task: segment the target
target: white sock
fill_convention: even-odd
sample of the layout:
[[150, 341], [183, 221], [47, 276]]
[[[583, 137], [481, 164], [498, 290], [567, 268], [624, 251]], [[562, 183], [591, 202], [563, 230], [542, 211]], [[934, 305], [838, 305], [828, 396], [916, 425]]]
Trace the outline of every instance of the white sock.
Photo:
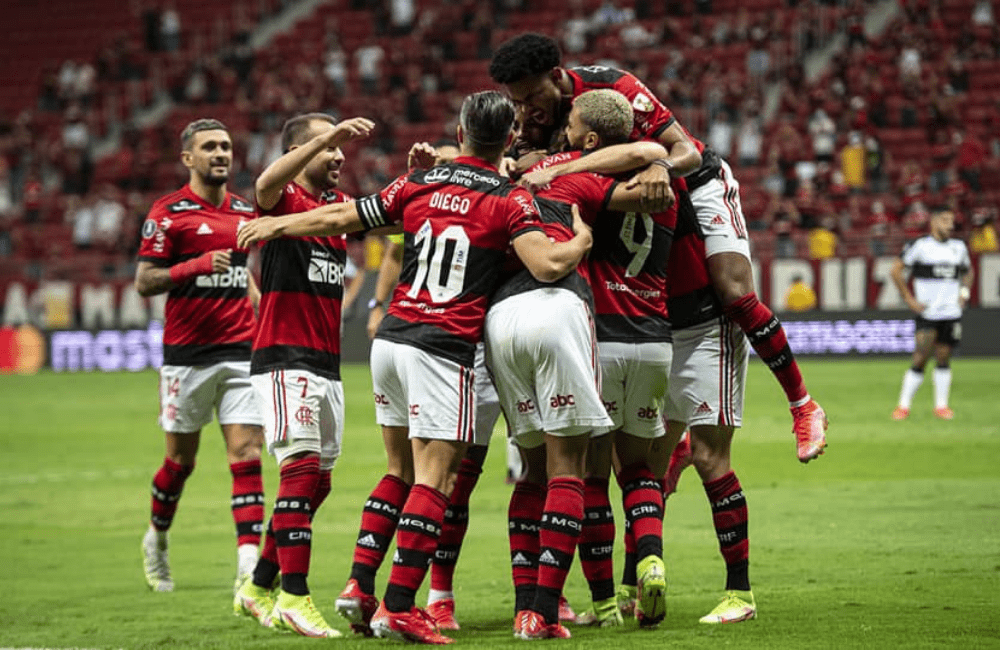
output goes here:
[[238, 545], [237, 553], [238, 559], [238, 571], [242, 574], [252, 570], [256, 565], [258, 558], [258, 549], [257, 545], [251, 544]]
[[923, 372], [915, 372], [912, 368], [907, 370], [904, 375], [901, 392], [899, 400], [899, 406], [905, 409], [909, 409], [912, 403], [913, 397], [923, 381], [924, 376]]
[[950, 367], [936, 367], [933, 374], [933, 378], [935, 398], [935, 408], [946, 408], [948, 404], [952, 375]]
[[454, 595], [453, 591], [443, 591], [430, 589], [428, 593], [428, 605], [432, 604], [441, 600], [450, 599], [454, 600]]

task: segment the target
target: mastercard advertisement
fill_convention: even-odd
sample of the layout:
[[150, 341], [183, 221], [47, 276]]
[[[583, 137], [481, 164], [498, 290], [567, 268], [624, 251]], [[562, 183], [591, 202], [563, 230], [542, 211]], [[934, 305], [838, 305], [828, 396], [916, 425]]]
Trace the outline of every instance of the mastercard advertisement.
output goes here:
[[29, 325], [17, 327], [0, 327], [0, 374], [35, 374], [46, 362], [46, 338], [40, 331]]

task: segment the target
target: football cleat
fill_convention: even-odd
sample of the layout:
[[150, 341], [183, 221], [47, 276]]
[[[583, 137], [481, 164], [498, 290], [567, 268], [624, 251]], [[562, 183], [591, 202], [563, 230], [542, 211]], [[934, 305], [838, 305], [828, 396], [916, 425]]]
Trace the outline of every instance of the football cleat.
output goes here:
[[676, 446], [671, 455], [669, 461], [668, 468], [663, 480], [663, 497], [665, 501], [669, 496], [675, 492], [681, 474], [693, 461], [690, 438], [690, 433], [686, 431]]
[[823, 453], [827, 444], [825, 433], [828, 427], [828, 419], [822, 407], [814, 400], [810, 399], [807, 403], [801, 406], [790, 408], [794, 420], [793, 429], [797, 442], [797, 454], [800, 461], [806, 463], [816, 458]]
[[271, 590], [255, 585], [251, 579], [246, 579], [234, 596], [233, 609], [235, 616], [247, 616], [255, 618], [265, 627], [272, 627], [271, 614], [275, 604], [275, 600]]
[[720, 602], [710, 613], [699, 619], [700, 624], [720, 624], [741, 622], [756, 618], [756, 606], [752, 591], [727, 591], [725, 595]]
[[569, 630], [558, 622], [551, 624], [546, 624], [542, 615], [530, 610], [524, 610], [517, 615], [520, 617], [520, 630], [514, 635], [518, 638], [526, 640], [545, 639], [568, 639], [572, 636]]
[[909, 409], [901, 406], [897, 406], [894, 410], [892, 414], [892, 419], [898, 421], [904, 420], [908, 418], [909, 414]]
[[374, 595], [363, 593], [356, 579], [350, 579], [344, 589], [337, 598], [335, 602], [336, 611], [349, 622], [353, 632], [367, 636], [372, 636], [370, 625], [371, 620], [379, 605], [378, 599]]
[[610, 627], [620, 626], [624, 624], [624, 619], [621, 612], [618, 607], [617, 597], [613, 597], [600, 601], [594, 601], [588, 610], [577, 616], [575, 621], [577, 625], [587, 626]]
[[633, 585], [627, 585], [623, 584], [618, 587], [616, 594], [616, 598], [619, 610], [624, 618], [631, 618], [635, 617], [636, 607], [637, 586]]
[[238, 546], [238, 560], [237, 573], [234, 585], [234, 596], [245, 582], [251, 577], [257, 562], [257, 546], [252, 544], [246, 544]]
[[407, 612], [389, 612], [382, 602], [372, 617], [370, 624], [371, 630], [377, 638], [386, 638], [417, 643], [443, 645], [454, 643], [454, 640], [441, 634], [433, 620], [424, 610], [414, 607]]
[[575, 622], [576, 615], [564, 595], [560, 595], [558, 606], [558, 616], [560, 622]]
[[954, 414], [953, 410], [946, 406], [947, 407], [938, 407], [934, 409], [934, 414], [937, 418], [945, 420], [951, 420], [954, 418]]
[[454, 615], [455, 609], [455, 602], [453, 598], [445, 598], [429, 604], [426, 608], [427, 614], [433, 619], [439, 630], [459, 630], [460, 626]]
[[168, 553], [168, 535], [166, 531], [157, 531], [151, 525], [143, 537], [141, 545], [145, 578], [148, 587], [154, 592], [172, 592], [174, 588], [174, 583], [171, 576]]
[[329, 626], [308, 595], [300, 596], [281, 591], [276, 600], [271, 616], [274, 627], [287, 629], [303, 636], [317, 638], [336, 638], [342, 636], [339, 631]]
[[641, 626], [648, 627], [657, 625], [664, 619], [666, 611], [666, 584], [664, 563], [662, 559], [654, 555], [649, 555], [641, 560], [637, 566], [637, 599], [635, 609], [635, 616]]

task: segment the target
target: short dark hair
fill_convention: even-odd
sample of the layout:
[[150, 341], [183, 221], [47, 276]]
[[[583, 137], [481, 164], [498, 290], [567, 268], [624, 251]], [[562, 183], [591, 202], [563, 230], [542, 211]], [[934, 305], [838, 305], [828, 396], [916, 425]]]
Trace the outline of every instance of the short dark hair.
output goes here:
[[477, 151], [503, 149], [515, 121], [515, 109], [513, 103], [500, 92], [491, 90], [478, 92], [466, 97], [461, 108], [459, 119], [465, 137]]
[[337, 122], [334, 118], [329, 115], [324, 113], [315, 112], [299, 115], [291, 118], [286, 121], [283, 126], [281, 136], [281, 145], [282, 151], [287, 153], [290, 149], [292, 145], [301, 145], [306, 141], [311, 125], [312, 121], [323, 121], [335, 126]]
[[493, 55], [489, 70], [490, 77], [497, 83], [502, 84], [515, 83], [525, 78], [547, 72], [559, 66], [561, 61], [561, 53], [557, 42], [550, 37], [535, 33], [524, 33], [501, 44]]
[[189, 123], [182, 132], [180, 137], [182, 146], [182, 150], [186, 151], [190, 149], [193, 136], [198, 132], [212, 130], [221, 130], [228, 133], [228, 129], [221, 121], [211, 118], [200, 118]]

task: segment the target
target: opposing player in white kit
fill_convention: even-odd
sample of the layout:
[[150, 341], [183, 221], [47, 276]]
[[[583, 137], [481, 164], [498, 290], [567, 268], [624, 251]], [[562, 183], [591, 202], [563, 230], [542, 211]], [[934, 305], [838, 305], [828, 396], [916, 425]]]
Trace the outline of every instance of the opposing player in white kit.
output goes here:
[[[892, 415], [894, 421], [908, 418], [913, 397], [923, 380], [925, 366], [933, 352], [936, 362], [933, 376], [935, 404], [934, 414], [939, 418], [949, 420], [955, 416], [948, 403], [952, 378], [950, 360], [953, 349], [958, 345], [961, 337], [961, 313], [970, 296], [973, 275], [968, 250], [964, 242], [950, 237], [954, 227], [954, 214], [948, 210], [939, 210], [932, 214], [930, 220], [930, 234], [910, 243], [895, 262], [892, 271], [892, 278], [910, 309], [918, 314], [916, 325], [916, 343], [911, 366], [904, 375], [899, 401]], [[911, 292], [904, 277], [904, 269], [909, 269], [915, 290]]]

